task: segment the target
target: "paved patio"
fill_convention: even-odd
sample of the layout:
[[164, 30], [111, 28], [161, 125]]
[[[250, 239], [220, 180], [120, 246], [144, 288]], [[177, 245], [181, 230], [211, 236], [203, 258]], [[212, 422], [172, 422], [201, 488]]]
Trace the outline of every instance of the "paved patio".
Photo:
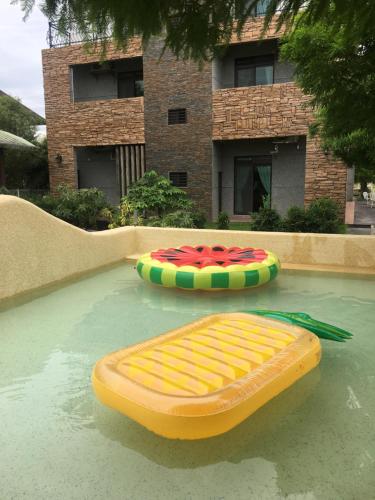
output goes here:
[[[348, 234], [375, 234], [375, 204], [373, 208], [372, 208], [363, 201], [355, 201], [354, 226], [348, 226]], [[371, 226], [373, 227], [371, 232]]]

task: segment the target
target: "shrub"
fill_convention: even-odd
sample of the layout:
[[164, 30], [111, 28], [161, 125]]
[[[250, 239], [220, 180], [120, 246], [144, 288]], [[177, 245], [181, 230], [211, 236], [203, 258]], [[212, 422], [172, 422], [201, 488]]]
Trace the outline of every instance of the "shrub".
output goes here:
[[305, 209], [298, 207], [291, 207], [288, 212], [283, 224], [285, 231], [294, 232], [317, 233], [340, 233], [345, 232], [345, 227], [341, 224], [339, 216], [339, 209], [336, 202], [327, 198], [322, 198], [314, 201]]
[[218, 216], [217, 225], [217, 229], [226, 230], [230, 229], [229, 228], [230, 221], [229, 216], [226, 212], [220, 212]]
[[283, 230], [287, 232], [308, 232], [309, 223], [309, 219], [305, 209], [301, 207], [295, 206], [291, 206], [288, 211], [286, 217], [283, 222]]
[[165, 215], [162, 219], [162, 227], [188, 228], [196, 228], [194, 221], [193, 216], [191, 212], [187, 212], [183, 210], [179, 210]]
[[168, 179], [151, 170], [145, 173], [143, 177], [130, 186], [127, 196], [122, 198], [131, 204], [135, 210], [137, 210], [146, 215], [151, 215], [156, 213], [159, 217], [167, 213], [177, 210], [186, 210], [192, 208], [192, 202], [188, 197], [185, 191], [172, 185]]
[[278, 231], [282, 230], [282, 221], [280, 216], [276, 210], [269, 208], [262, 207], [257, 213], [250, 214], [252, 215], [252, 220], [250, 224], [250, 230], [255, 231]]
[[48, 195], [42, 196], [35, 204], [53, 215], [81, 228], [96, 228], [96, 222], [103, 210], [110, 207], [103, 192], [95, 188], [78, 190], [65, 186], [59, 186], [57, 190], [56, 196]]
[[314, 233], [338, 233], [342, 232], [342, 229], [339, 216], [339, 208], [336, 202], [328, 198], [321, 198], [313, 201], [309, 206], [306, 211], [308, 222], [308, 231]]
[[123, 198], [118, 209], [111, 209], [107, 208], [101, 211], [101, 216], [105, 217], [109, 223], [108, 225], [108, 229], [113, 229], [119, 227], [132, 225], [137, 226], [143, 225], [143, 217], [135, 211], [131, 203], [125, 198]]
[[162, 227], [162, 219], [158, 216], [151, 216], [145, 220], [145, 225], [149, 226], [150, 227]]
[[0, 195], [3, 194], [3, 195], [7, 195], [9, 194], [9, 190], [4, 186], [0, 186]]
[[194, 224], [195, 227], [199, 229], [201, 229], [205, 227], [207, 222], [207, 218], [205, 213], [199, 210], [194, 210], [192, 213], [192, 217]]

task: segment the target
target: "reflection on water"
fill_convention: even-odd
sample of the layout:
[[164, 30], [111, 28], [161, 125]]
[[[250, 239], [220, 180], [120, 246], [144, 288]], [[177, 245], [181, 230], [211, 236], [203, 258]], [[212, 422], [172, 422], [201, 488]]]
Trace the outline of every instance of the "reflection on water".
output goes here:
[[[244, 498], [371, 498], [375, 488], [375, 447], [372, 438], [374, 434], [375, 388], [374, 355], [375, 281], [290, 273], [283, 273], [268, 286], [244, 292], [198, 293], [169, 290], [152, 286], [139, 280], [131, 266], [125, 265], [79, 282], [0, 313], [1, 367], [0, 387], [1, 457], [0, 498], [110, 498], [142, 499], [155, 498]], [[307, 312], [324, 321], [330, 321], [353, 332], [355, 337], [347, 344], [323, 343], [323, 358], [320, 366], [229, 433], [207, 440], [194, 442], [172, 441], [154, 435], [129, 419], [103, 406], [92, 396], [90, 376], [95, 361], [106, 353], [156, 335], [213, 312], [244, 310], [253, 308], [272, 308]]]

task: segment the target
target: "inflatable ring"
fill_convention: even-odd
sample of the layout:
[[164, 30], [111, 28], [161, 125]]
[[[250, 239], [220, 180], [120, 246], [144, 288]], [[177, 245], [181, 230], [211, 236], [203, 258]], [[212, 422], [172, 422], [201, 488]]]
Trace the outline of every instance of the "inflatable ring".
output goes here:
[[219, 245], [211, 247], [202, 245], [194, 247], [186, 246], [158, 250], [142, 255], [136, 265], [138, 273], [141, 278], [154, 284], [172, 288], [192, 289], [201, 290], [246, 289], [262, 285], [275, 278], [280, 268], [280, 262], [276, 255], [266, 250], [249, 247], [245, 248], [233, 247], [227, 248]]

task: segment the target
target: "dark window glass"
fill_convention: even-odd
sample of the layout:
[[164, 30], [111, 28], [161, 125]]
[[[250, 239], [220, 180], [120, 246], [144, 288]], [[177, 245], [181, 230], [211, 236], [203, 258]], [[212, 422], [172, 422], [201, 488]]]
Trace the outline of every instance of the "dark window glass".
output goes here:
[[259, 0], [255, 8], [255, 16], [261, 16], [266, 14], [266, 11], [271, 1], [272, 0]]
[[218, 172], [218, 211], [221, 212], [222, 210], [222, 172]]
[[270, 55], [268, 56], [261, 56], [239, 59], [235, 60], [235, 86], [238, 87], [273, 84], [274, 78], [274, 55]]
[[169, 175], [169, 179], [171, 182], [173, 186], [180, 187], [187, 187], [187, 172], [170, 172]]
[[[271, 1], [272, 0], [259, 0], [255, 8], [251, 8], [250, 15], [255, 16], [260, 16], [265, 15], [267, 9]], [[245, 12], [250, 6], [252, 4], [253, 0], [247, 0], [245, 3], [243, 11], [240, 12], [238, 2], [236, 2], [235, 7], [235, 13], [236, 17], [240, 17], [241, 12]]]
[[186, 113], [186, 109], [184, 108], [181, 108], [177, 109], [172, 109], [168, 110], [168, 123], [169, 125], [174, 124], [181, 124], [186, 123], [187, 119]]
[[127, 98], [143, 96], [143, 73], [138, 71], [136, 72], [124, 72], [118, 74], [118, 98]]
[[272, 160], [268, 157], [257, 158], [245, 157], [240, 157], [235, 159], [235, 177], [234, 200], [234, 213], [240, 215], [258, 211], [262, 206], [269, 206], [271, 195], [271, 170]]

